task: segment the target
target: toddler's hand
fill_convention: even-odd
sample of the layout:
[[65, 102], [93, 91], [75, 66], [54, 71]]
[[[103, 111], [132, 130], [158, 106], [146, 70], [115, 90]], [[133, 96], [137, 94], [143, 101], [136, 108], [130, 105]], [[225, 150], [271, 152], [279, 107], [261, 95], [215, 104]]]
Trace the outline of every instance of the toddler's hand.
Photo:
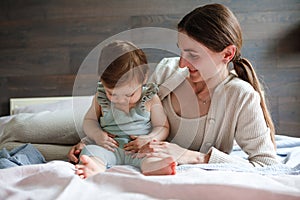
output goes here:
[[114, 135], [103, 131], [102, 134], [98, 135], [100, 136], [95, 139], [96, 144], [97, 144], [111, 151], [113, 151], [115, 150], [113, 149], [118, 147], [118, 142], [114, 139], [112, 139], [116, 136]]
[[133, 141], [130, 142], [124, 145], [124, 150], [133, 152], [134, 153], [138, 152], [143, 146], [152, 140], [152, 138], [147, 135], [143, 135], [141, 136], [130, 136]]

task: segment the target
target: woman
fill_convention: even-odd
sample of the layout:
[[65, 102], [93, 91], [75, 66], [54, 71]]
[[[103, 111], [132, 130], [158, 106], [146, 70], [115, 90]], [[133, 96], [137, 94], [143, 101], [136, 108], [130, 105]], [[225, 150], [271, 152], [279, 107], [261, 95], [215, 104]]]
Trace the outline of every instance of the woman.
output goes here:
[[[185, 16], [178, 24], [178, 46], [181, 51], [181, 58], [166, 58], [161, 61], [150, 81], [157, 83], [160, 88], [159, 94], [169, 120], [170, 128], [170, 134], [166, 142], [152, 141], [139, 150], [140, 156], [148, 155], [162, 157], [172, 156], [179, 164], [214, 163], [238, 163], [253, 166], [261, 166], [277, 164], [274, 137], [274, 126], [266, 105], [260, 85], [251, 63], [246, 59], [241, 57], [242, 37], [241, 28], [234, 14], [225, 6], [218, 4], [211, 4], [197, 8]], [[235, 141], [248, 155], [248, 160], [234, 157], [229, 155]], [[69, 151], [69, 159], [76, 162], [75, 155], [82, 150], [82, 144], [78, 144]], [[133, 141], [126, 145], [125, 151], [135, 149]], [[229, 68], [231, 62], [235, 71], [231, 72]]]

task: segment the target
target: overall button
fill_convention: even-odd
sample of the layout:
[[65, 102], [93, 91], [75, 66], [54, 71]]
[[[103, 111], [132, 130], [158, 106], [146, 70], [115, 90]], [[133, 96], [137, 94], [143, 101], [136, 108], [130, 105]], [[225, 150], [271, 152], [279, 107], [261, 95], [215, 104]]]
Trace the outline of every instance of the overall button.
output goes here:
[[212, 143], [208, 143], [210, 142], [206, 143], [205, 144], [206, 147], [211, 147], [212, 145]]
[[215, 119], [213, 118], [211, 118], [207, 121], [211, 124], [214, 124], [215, 123]]

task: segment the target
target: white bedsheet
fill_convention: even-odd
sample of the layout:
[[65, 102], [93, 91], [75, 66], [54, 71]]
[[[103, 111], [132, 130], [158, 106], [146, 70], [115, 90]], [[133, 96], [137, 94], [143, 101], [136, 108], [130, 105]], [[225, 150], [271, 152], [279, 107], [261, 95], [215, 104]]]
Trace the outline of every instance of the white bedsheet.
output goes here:
[[79, 178], [74, 172], [74, 166], [68, 162], [60, 161], [54, 161], [44, 164], [18, 167], [5, 169], [0, 171], [0, 199], [41, 199], [45, 200], [50, 199], [190, 199], [188, 200], [197, 199], [252, 199], [300, 199], [300, 176], [289, 175], [271, 176], [264, 176], [253, 173], [203, 170], [198, 168], [193, 168], [181, 171], [173, 176], [144, 176], [135, 168], [128, 166], [117, 166], [113, 167], [107, 172], [98, 174], [85, 180]]
[[[177, 174], [173, 176], [144, 176], [135, 168], [128, 166], [114, 166], [105, 173], [98, 174], [85, 180], [80, 179], [74, 172], [74, 166], [68, 162], [60, 161], [54, 161], [44, 164], [23, 166], [5, 169], [0, 170], [0, 200], [5, 199], [19, 200], [26, 199], [41, 199], [45, 200], [60, 199], [148, 199], [203, 199], [207, 200], [212, 199], [250, 199], [282, 199], [286, 200], [291, 199], [300, 199], [300, 138], [296, 138], [281, 136], [277, 136], [277, 154], [282, 161], [289, 168], [278, 171], [259, 171], [255, 169], [249, 170], [222, 165], [206, 165], [190, 166], [188, 165], [180, 167]], [[7, 123], [12, 117], [10, 116], [0, 118], [0, 138], [3, 130], [3, 125]], [[243, 157], [246, 155], [236, 146], [233, 153], [234, 155]]]

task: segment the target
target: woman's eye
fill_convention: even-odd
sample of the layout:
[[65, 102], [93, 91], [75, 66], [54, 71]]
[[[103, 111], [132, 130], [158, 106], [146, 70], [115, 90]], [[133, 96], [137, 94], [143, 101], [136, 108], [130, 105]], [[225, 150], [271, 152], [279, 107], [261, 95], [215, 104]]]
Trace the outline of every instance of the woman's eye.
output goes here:
[[191, 54], [189, 56], [191, 57], [189, 58], [196, 59], [200, 56], [192, 54]]

